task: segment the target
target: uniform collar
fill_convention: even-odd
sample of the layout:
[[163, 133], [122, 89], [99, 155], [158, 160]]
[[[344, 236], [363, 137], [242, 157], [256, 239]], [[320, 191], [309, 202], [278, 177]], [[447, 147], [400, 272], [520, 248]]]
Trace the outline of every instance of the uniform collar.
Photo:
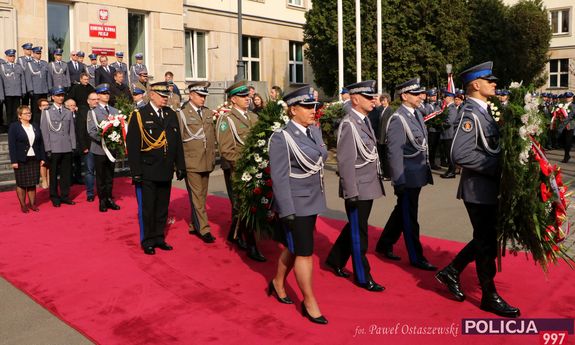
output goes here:
[[305, 127], [302, 125], [292, 120], [289, 121], [295, 126], [295, 127], [301, 131], [301, 132], [306, 133], [307, 129], [307, 127]]
[[352, 108], [351, 109], [357, 116], [359, 116], [362, 121], [365, 121], [363, 120], [367, 117], [356, 110]]
[[487, 113], [487, 108], [488, 106], [486, 102], [476, 98], [469, 96], [468, 98], [474, 101], [475, 102]]
[[411, 115], [415, 116], [415, 109], [405, 104], [402, 104], [402, 105]]

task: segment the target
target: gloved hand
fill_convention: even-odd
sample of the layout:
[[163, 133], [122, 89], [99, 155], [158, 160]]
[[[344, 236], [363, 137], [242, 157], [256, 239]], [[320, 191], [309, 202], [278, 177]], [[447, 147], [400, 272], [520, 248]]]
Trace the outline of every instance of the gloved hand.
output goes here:
[[405, 185], [401, 184], [402, 185], [394, 185], [394, 194], [397, 196], [403, 195], [405, 191]]
[[176, 172], [177, 181], [178, 180], [183, 180], [186, 176], [186, 170], [180, 169], [179, 168]]
[[136, 176], [132, 176], [132, 183], [134, 184], [143, 182], [142, 181], [142, 176], [140, 175], [134, 175]]
[[290, 231], [293, 231], [295, 227], [295, 214], [290, 214], [290, 215], [280, 218], [281, 222], [287, 226]]
[[359, 199], [356, 195], [356, 197], [352, 197], [347, 199], [345, 199], [345, 201], [349, 207], [354, 208], [356, 208], [358, 204]]

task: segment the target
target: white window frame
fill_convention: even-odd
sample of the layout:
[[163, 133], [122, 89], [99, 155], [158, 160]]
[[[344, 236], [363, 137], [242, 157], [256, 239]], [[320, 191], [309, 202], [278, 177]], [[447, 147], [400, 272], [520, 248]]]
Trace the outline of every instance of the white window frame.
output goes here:
[[[257, 62], [259, 66], [259, 77], [257, 81], [262, 81], [261, 54], [262, 53], [261, 46], [261, 38], [254, 36], [248, 36], [244, 35], [242, 39], [248, 39], [248, 46], [247, 57], [242, 56], [242, 60], [244, 63], [246, 80], [253, 81], [252, 77], [251, 62]], [[252, 57], [252, 42], [253, 38], [257, 40], [259, 56], [258, 58]], [[242, 52], [242, 55], [246, 54], [246, 52]], [[243, 40], [242, 43], [243, 45]]]
[[[186, 29], [184, 32], [184, 51], [186, 45], [187, 35], [191, 34], [193, 36], [192, 40], [193, 46], [190, 47], [192, 51], [186, 51], [185, 54], [190, 54], [191, 60], [191, 66], [185, 66], [186, 69], [185, 74], [186, 76], [188, 67], [191, 67], [192, 77], [185, 77], [185, 81], [190, 81], [209, 80], [208, 41], [208, 32], [206, 31], [191, 29]], [[205, 57], [205, 61], [206, 77], [198, 77], [198, 68], [197, 61], [198, 57], [197, 36], [198, 33], [202, 33], [204, 36], [204, 49], [203, 53]]]
[[[305, 72], [303, 52], [303, 43], [295, 41], [289, 41], [289, 49], [294, 59], [295, 60], [289, 60], [289, 52], [288, 54], [289, 66], [294, 66], [289, 76], [289, 84], [303, 84], [305, 81]], [[297, 70], [296, 66], [302, 65], [302, 80], [300, 81], [297, 80]], [[302, 61], [296, 61], [297, 54], [297, 50], [298, 46], [301, 47], [302, 53]]]
[[[555, 9], [549, 10], [549, 22], [552, 30], [553, 30], [553, 20], [552, 22], [553, 13], [557, 13], [558, 30], [560, 30], [557, 32], [552, 32], [552, 35], [567, 35], [571, 32], [572, 22], [571, 8], [559, 8]], [[566, 31], [560, 31], [562, 28], [563, 15], [564, 11], [567, 11], [567, 17], [569, 21], [568, 24], [568, 30]]]
[[[569, 59], [567, 58], [562, 58], [560, 59], [551, 59], [549, 62], [549, 88], [554, 88], [558, 89], [563, 88], [568, 88], [569, 84]], [[567, 60], [567, 70], [564, 70], [566, 71], [561, 70], [561, 60]], [[556, 60], [557, 66], [557, 72], [551, 72], [551, 63]], [[551, 85], [551, 76], [556, 74], [557, 78], [557, 85]], [[560, 85], [562, 75], [567, 75], [567, 84], [565, 85]]]
[[288, 7], [289, 6], [291, 6], [301, 8], [305, 8], [305, 0], [287, 0]]

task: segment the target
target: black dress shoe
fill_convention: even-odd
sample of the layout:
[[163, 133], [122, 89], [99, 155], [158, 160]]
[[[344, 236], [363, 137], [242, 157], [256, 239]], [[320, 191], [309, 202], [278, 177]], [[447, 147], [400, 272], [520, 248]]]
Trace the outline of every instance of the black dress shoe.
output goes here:
[[384, 255], [383, 256], [391, 260], [398, 261], [402, 258], [394, 254], [392, 248], [390, 248], [380, 249], [376, 248], [376, 252], [377, 252]]
[[440, 170], [442, 169], [438, 166], [436, 165], [432, 165], [430, 166], [431, 170]]
[[144, 247], [143, 250], [146, 255], [155, 255], [155, 251], [154, 247], [150, 246], [146, 247]]
[[321, 315], [318, 317], [313, 317], [308, 313], [304, 303], [302, 302], [301, 306], [302, 308], [302, 314], [303, 316], [308, 318], [311, 322], [319, 324], [327, 324], [328, 322], [328, 320], [322, 315]]
[[95, 199], [95, 197], [93, 196], [88, 196], [87, 199], [88, 202], [93, 202]]
[[120, 206], [116, 204], [113, 200], [109, 198], [110, 199], [106, 199], [106, 204], [107, 208], [114, 210], [120, 210]]
[[286, 304], [291, 304], [295, 303], [286, 295], [286, 297], [279, 297], [274, 285], [273, 284], [273, 280], [269, 283], [267, 291], [268, 296], [270, 296], [273, 294], [275, 294], [276, 299], [281, 303]]
[[216, 238], [210, 233], [212, 232], [208, 232], [202, 235], [198, 232], [197, 231], [198, 236], [203, 242], [207, 243], [211, 243], [215, 242]]
[[58, 201], [52, 201], [53, 206], [56, 207], [60, 207], [61, 205], [62, 204]]
[[443, 269], [438, 272], [435, 276], [436, 280], [445, 285], [446, 285], [453, 296], [456, 300], [461, 302], [465, 300], [465, 296], [461, 289], [459, 277], [459, 273], [453, 266], [449, 265]]
[[248, 251], [248, 257], [255, 261], [262, 262], [266, 262], [267, 260], [259, 251], [256, 246], [251, 246]]
[[100, 200], [99, 203], [99, 211], [102, 212], [107, 212], [107, 206], [105, 201], [104, 200]]
[[328, 263], [326, 263], [327, 265], [328, 266], [333, 269], [334, 274], [339, 277], [346, 278], [350, 277], [350, 273], [345, 270], [345, 269], [341, 267], [337, 267], [332, 265]]
[[456, 177], [455, 173], [449, 172], [450, 173], [446, 173], [439, 176], [442, 178], [446, 178], [445, 179], [451, 178], [455, 178]]
[[571, 157], [569, 156], [570, 157], [566, 157], [562, 160], [560, 161], [563, 163], [568, 163]]
[[237, 246], [240, 250], [244, 250], [244, 251], [248, 249], [248, 247], [245, 241], [239, 237], [235, 239], [229, 239], [228, 237], [228, 241], [233, 244], [237, 245]]
[[165, 242], [163, 242], [155, 246], [157, 247], [157, 248], [168, 251], [173, 250], [173, 247]]
[[382, 286], [372, 280], [369, 280], [367, 283], [363, 284], [358, 283], [358, 287], [359, 286], [369, 291], [374, 292], [381, 292], [385, 290], [385, 287]]
[[417, 261], [419, 262], [411, 263], [412, 266], [417, 268], [420, 269], [428, 271], [436, 271], [437, 269], [437, 267], [433, 265], [426, 261]]
[[63, 199], [62, 198], [61, 203], [69, 205], [75, 205], [75, 202], [69, 199]]
[[485, 294], [484, 292], [481, 302], [480, 308], [485, 311], [490, 312], [503, 317], [515, 318], [520, 316], [520, 311], [518, 308], [511, 306], [496, 293], [491, 293]]

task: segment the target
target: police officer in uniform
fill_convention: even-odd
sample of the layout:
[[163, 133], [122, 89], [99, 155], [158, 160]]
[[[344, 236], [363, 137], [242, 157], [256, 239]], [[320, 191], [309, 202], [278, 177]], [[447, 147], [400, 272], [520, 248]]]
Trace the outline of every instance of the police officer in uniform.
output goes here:
[[129, 85], [128, 76], [128, 69], [127, 64], [123, 62], [124, 53], [120, 51], [119, 51], [115, 53], [116, 59], [116, 61], [109, 66], [113, 67], [116, 71], [120, 71], [124, 74], [123, 83], [127, 86]]
[[[98, 125], [110, 115], [116, 115], [119, 113], [117, 109], [109, 105], [110, 95], [110, 88], [109, 84], [101, 84], [96, 87], [95, 91], [98, 95], [98, 105], [93, 109], [88, 112], [86, 121], [88, 134], [91, 140], [90, 147], [90, 151], [94, 157], [94, 163], [96, 175], [96, 184], [99, 201], [99, 212], [107, 212], [108, 209], [119, 210], [120, 206], [117, 205], [112, 198], [113, 181], [115, 165], [115, 152], [106, 152], [102, 144], [102, 136], [99, 134]], [[108, 153], [113, 156], [111, 158]]]
[[223, 169], [227, 192], [232, 206], [232, 222], [227, 240], [238, 245], [240, 249], [248, 249], [248, 257], [256, 261], [262, 262], [266, 261], [265, 257], [261, 254], [257, 248], [255, 238], [253, 231], [246, 229], [246, 225], [238, 219], [238, 208], [236, 194], [232, 187], [232, 178], [234, 171], [235, 162], [240, 158], [244, 143], [249, 133], [251, 128], [257, 121], [257, 116], [255, 113], [248, 111], [249, 103], [249, 90], [245, 81], [240, 81], [228, 87], [225, 91], [233, 105], [231, 110], [228, 114], [222, 115], [218, 118], [217, 129], [217, 139], [221, 156], [221, 168]]
[[450, 153], [453, 140], [458, 123], [458, 110], [454, 102], [455, 93], [450, 92], [446, 90], [443, 90], [445, 109], [447, 109], [447, 116], [443, 122], [443, 128], [440, 136], [442, 143], [441, 147], [442, 147], [444, 151], [443, 155], [447, 158], [448, 170], [443, 174], [439, 176], [442, 178], [455, 178], [455, 166], [452, 161]]
[[135, 57], [136, 63], [131, 66], [130, 71], [129, 82], [132, 84], [136, 83], [136, 82], [139, 78], [141, 71], [145, 70], [147, 75], [148, 71], [147, 68], [145, 64], [143, 64], [143, 54], [141, 53], [137, 53], [136, 55], [135, 53]]
[[[131, 86], [131, 89], [133, 92], [136, 88], [147, 91], [144, 95], [144, 101], [148, 102], [149, 98], [147, 94], [148, 91], [150, 86], [149, 85], [148, 73], [147, 69], [143, 68], [143, 69], [138, 70], [138, 74], [136, 79], [133, 79]], [[169, 102], [169, 97], [168, 100]]]
[[[436, 163], [436, 155], [440, 142], [441, 128], [437, 128], [430, 124], [427, 127], [429, 143], [429, 158], [431, 165], [431, 169], [438, 170], [439, 168]], [[425, 111], [423, 115], [428, 115], [441, 110], [441, 108], [437, 101], [437, 91], [436, 87], [426, 91], [426, 103], [421, 105], [424, 107]]]
[[[65, 91], [64, 87], [59, 86], [51, 90], [51, 95], [53, 102], [51, 107], [43, 112], [40, 124], [47, 159], [50, 169], [50, 198], [54, 207], [60, 207], [61, 203], [72, 205], [76, 203], [69, 198], [71, 181], [72, 163], [72, 151], [76, 149], [76, 136], [73, 115], [71, 111], [65, 108], [63, 103], [64, 99]], [[61, 188], [58, 192], [58, 184]]]
[[419, 78], [414, 78], [396, 86], [396, 92], [401, 98], [402, 104], [390, 118], [387, 129], [388, 157], [392, 183], [397, 200], [396, 205], [385, 226], [375, 250], [391, 260], [401, 260], [393, 252], [393, 245], [399, 240], [402, 231], [409, 256], [410, 264], [415, 267], [424, 270], [432, 271], [438, 269], [428, 262], [424, 256], [422, 247], [419, 237], [420, 227], [418, 221], [418, 207], [420, 191], [422, 187], [433, 182], [428, 156], [427, 133], [423, 119], [416, 110], [420, 106], [421, 100], [420, 94], [425, 92], [419, 84]]
[[86, 71], [90, 77], [89, 82], [94, 88], [96, 85], [95, 80], [95, 76], [97, 68], [98, 68], [97, 61], [97, 55], [92, 53], [93, 54], [89, 54], [89, 58], [91, 62], [90, 65], [86, 65]]
[[139, 88], [135, 88], [132, 92], [132, 96], [135, 108], [140, 108], [146, 105], [147, 103], [144, 99], [144, 97], [146, 93], [146, 91]]
[[206, 203], [210, 173], [215, 169], [215, 132], [211, 110], [205, 106], [205, 101], [209, 93], [208, 89], [211, 83], [199, 81], [188, 84], [189, 100], [179, 111], [179, 122], [187, 173], [186, 182], [191, 208], [191, 221], [189, 227], [190, 234], [195, 234], [206, 243], [212, 243], [216, 240], [211, 231], [206, 210]]
[[337, 145], [339, 180], [339, 196], [345, 200], [345, 207], [348, 221], [333, 246], [325, 263], [332, 268], [337, 276], [348, 277], [349, 273], [343, 270], [351, 254], [355, 281], [359, 286], [373, 292], [382, 292], [385, 288], [374, 281], [370, 273], [370, 266], [366, 256], [368, 245], [368, 221], [374, 199], [378, 198], [384, 195], [377, 145], [377, 139], [367, 116], [370, 111], [375, 107], [376, 87], [375, 81], [369, 80], [345, 86], [351, 97], [351, 106], [339, 126]]
[[48, 72], [48, 83], [50, 90], [56, 86], [62, 86], [67, 89], [71, 86], [70, 79], [67, 63], [62, 60], [63, 50], [58, 48], [54, 51], [53, 55], [55, 60], [49, 63]]
[[[27, 67], [27, 63], [33, 61], [32, 52], [33, 44], [31, 43], [26, 43], [21, 46], [23, 50], [24, 55], [18, 57], [18, 62], [21, 66], [24, 71], [25, 71]], [[31, 95], [30, 94], [31, 90], [27, 89], [25, 95], [23, 95], [22, 100], [22, 104], [25, 105], [30, 105], [30, 104]], [[36, 108], [37, 105], [32, 106]]]
[[17, 120], [17, 109], [20, 105], [21, 97], [26, 94], [26, 84], [24, 71], [21, 65], [15, 62], [16, 49], [9, 49], [5, 51], [6, 57], [6, 63], [0, 65], [0, 101], [4, 101], [6, 107], [7, 121], [7, 125]]
[[40, 110], [37, 104], [39, 99], [43, 98], [47, 98], [49, 90], [49, 70], [48, 62], [42, 59], [41, 61], [42, 47], [32, 47], [33, 57], [32, 61], [26, 63], [25, 73], [27, 89], [31, 97], [31, 105], [33, 116], [32, 120], [36, 124], [40, 124]]
[[436, 278], [447, 287], [457, 301], [464, 301], [465, 295], [461, 289], [459, 275], [471, 261], [475, 261], [477, 273], [482, 291], [481, 309], [505, 317], [518, 317], [520, 313], [519, 309], [511, 306], [499, 296], [496, 290], [494, 280], [496, 272], [497, 240], [497, 220], [501, 157], [498, 126], [492, 116], [487, 102], [489, 97], [494, 96], [497, 78], [492, 74], [493, 62], [486, 62], [461, 72], [460, 76], [466, 88], [467, 99], [462, 110], [461, 117], [454, 139], [451, 153], [454, 162], [463, 167], [457, 197], [463, 200], [473, 227], [473, 238], [457, 255], [449, 265], [437, 273]]
[[155, 248], [170, 250], [174, 249], [165, 240], [165, 227], [168, 214], [172, 179], [175, 171], [178, 181], [186, 177], [185, 164], [177, 115], [174, 111], [167, 106], [168, 87], [165, 82], [151, 84], [150, 102], [145, 106], [134, 111], [131, 115], [127, 137], [128, 160], [133, 181], [136, 187], [136, 194], [138, 202], [138, 213], [140, 221], [140, 233], [141, 247], [146, 255], [155, 255]]
[[268, 285], [268, 295], [275, 294], [278, 301], [285, 304], [294, 304], [285, 291], [285, 283], [287, 275], [293, 268], [296, 276], [296, 280], [303, 295], [302, 310], [305, 316], [313, 323], [326, 324], [327, 320], [321, 313], [313, 291], [312, 283], [314, 232], [317, 215], [326, 210], [326, 201], [323, 180], [323, 170], [324, 162], [327, 157], [327, 150], [322, 138], [321, 129], [315, 125], [315, 109], [319, 103], [313, 98], [313, 88], [305, 85], [282, 97], [288, 106], [288, 115], [291, 119], [285, 127], [274, 132], [270, 139], [269, 150], [271, 177], [273, 182], [274, 206], [284, 227], [286, 245], [279, 258], [275, 276]]

